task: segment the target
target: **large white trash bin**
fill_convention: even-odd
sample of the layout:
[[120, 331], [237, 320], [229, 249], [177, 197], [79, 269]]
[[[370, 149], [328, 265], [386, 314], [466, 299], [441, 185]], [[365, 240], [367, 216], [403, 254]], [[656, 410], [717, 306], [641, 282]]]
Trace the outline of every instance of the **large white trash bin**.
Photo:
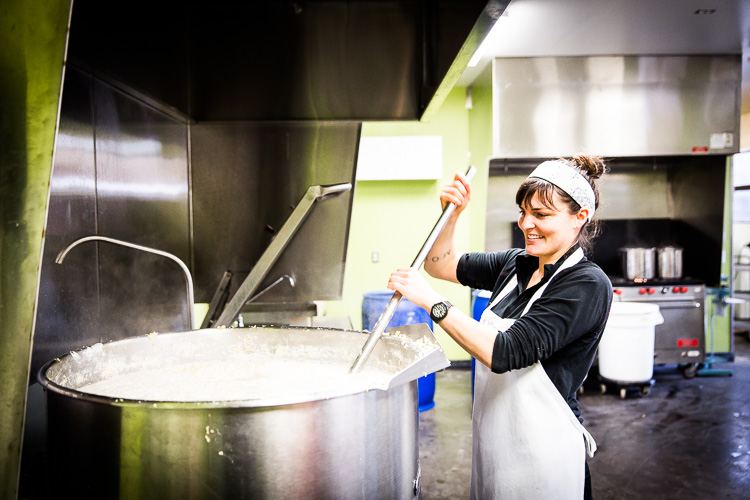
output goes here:
[[665, 322], [657, 304], [622, 302], [613, 302], [609, 317], [598, 348], [599, 372], [602, 377], [613, 382], [626, 383], [641, 383], [649, 381], [653, 374], [654, 350], [654, 338], [655, 326]]

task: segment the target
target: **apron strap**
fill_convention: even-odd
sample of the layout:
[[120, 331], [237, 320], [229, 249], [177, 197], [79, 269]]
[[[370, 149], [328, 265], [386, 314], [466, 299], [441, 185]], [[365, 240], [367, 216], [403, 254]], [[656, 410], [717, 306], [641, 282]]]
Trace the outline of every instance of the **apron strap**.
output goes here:
[[486, 309], [490, 309], [496, 305], [515, 288], [518, 282], [517, 278], [517, 274], [514, 272], [510, 279], [506, 285], [492, 302], [492, 303], [488, 305]]
[[522, 316], [526, 314], [532, 305], [544, 292], [553, 279], [562, 271], [575, 265], [584, 258], [583, 250], [579, 247], [576, 251], [571, 254], [555, 272], [551, 278], [535, 292], [531, 299], [528, 302], [522, 313]]

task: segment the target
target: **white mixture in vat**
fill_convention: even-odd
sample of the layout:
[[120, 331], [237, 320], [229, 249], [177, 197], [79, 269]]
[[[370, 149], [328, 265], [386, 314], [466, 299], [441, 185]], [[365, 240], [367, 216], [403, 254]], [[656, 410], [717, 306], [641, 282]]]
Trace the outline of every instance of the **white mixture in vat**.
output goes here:
[[248, 354], [219, 361], [195, 362], [142, 370], [115, 376], [78, 388], [81, 392], [131, 400], [188, 402], [279, 399], [291, 399], [310, 400], [320, 396], [349, 394], [375, 388], [386, 389], [394, 373], [380, 370], [374, 365], [356, 374], [348, 374], [350, 364], [325, 362], [318, 359], [289, 359], [261, 354]]

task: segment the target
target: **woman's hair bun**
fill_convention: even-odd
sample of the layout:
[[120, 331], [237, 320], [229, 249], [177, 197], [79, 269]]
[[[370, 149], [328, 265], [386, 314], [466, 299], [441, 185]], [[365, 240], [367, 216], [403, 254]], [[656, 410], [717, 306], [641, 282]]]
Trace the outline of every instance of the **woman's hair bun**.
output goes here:
[[569, 161], [576, 165], [583, 173], [585, 173], [590, 180], [599, 179], [606, 171], [606, 166], [602, 157], [581, 153], [580, 154], [573, 156]]

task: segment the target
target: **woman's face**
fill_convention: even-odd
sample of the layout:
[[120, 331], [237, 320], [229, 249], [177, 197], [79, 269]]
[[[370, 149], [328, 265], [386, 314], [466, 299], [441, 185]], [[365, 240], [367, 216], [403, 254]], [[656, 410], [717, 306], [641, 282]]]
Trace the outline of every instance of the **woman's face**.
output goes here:
[[573, 214], [569, 212], [557, 193], [553, 195], [553, 207], [550, 208], [541, 203], [536, 192], [528, 203], [521, 207], [518, 224], [525, 237], [526, 253], [540, 258], [540, 266], [556, 262], [575, 242], [580, 224], [580, 216]]

